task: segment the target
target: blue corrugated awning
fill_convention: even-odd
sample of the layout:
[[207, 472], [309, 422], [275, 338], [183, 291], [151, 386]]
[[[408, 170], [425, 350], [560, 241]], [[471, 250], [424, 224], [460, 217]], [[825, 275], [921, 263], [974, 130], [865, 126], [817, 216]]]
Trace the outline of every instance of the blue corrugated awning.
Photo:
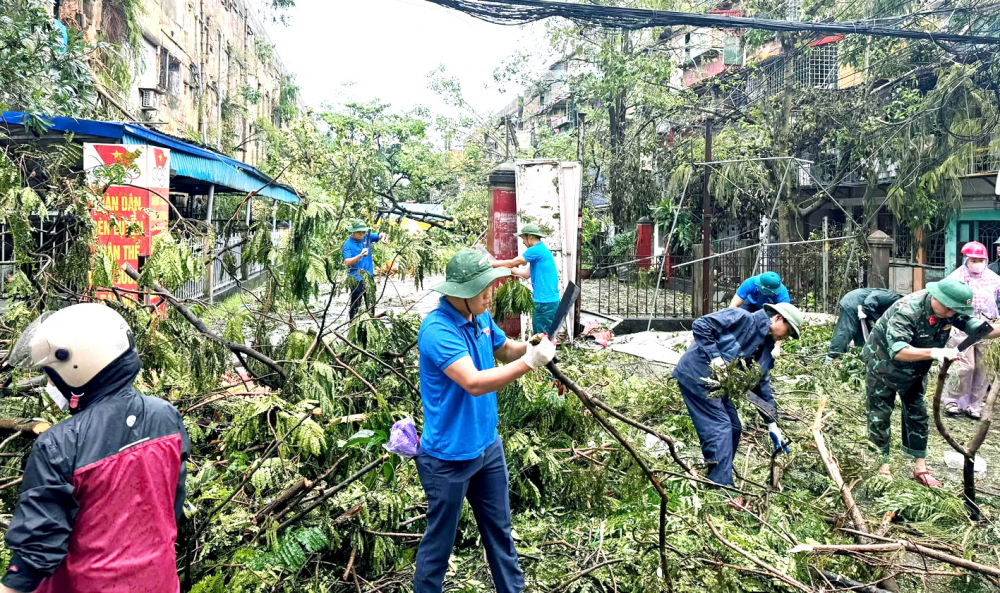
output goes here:
[[[261, 196], [292, 204], [300, 204], [300, 196], [295, 189], [287, 185], [273, 182], [271, 178], [252, 166], [217, 152], [132, 123], [108, 122], [62, 117], [47, 118], [48, 130], [108, 139], [127, 145], [151, 145], [171, 150], [171, 175], [189, 178], [217, 186], [217, 191], [223, 192], [229, 190], [248, 193], [254, 191]], [[3, 112], [1, 122], [10, 125], [25, 125], [28, 115], [21, 112]]]

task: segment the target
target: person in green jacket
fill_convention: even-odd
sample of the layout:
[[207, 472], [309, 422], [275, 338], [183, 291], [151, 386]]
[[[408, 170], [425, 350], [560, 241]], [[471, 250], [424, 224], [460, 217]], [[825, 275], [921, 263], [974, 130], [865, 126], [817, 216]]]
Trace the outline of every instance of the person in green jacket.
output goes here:
[[[866, 360], [867, 419], [869, 440], [882, 452], [881, 476], [891, 477], [889, 461], [890, 443], [890, 423], [896, 397], [900, 398], [902, 427], [901, 438], [903, 452], [915, 458], [913, 479], [926, 487], [940, 487], [941, 483], [932, 476], [925, 463], [928, 434], [928, 416], [924, 399], [928, 374], [933, 361], [955, 360], [960, 355], [956, 348], [945, 348], [953, 327], [972, 334], [984, 322], [970, 317], [972, 310], [972, 289], [959, 279], [947, 278], [941, 281], [929, 283], [927, 288], [904, 297], [891, 306], [875, 325], [862, 352], [862, 358]], [[984, 339], [1000, 337], [999, 327], [987, 335]]]
[[847, 351], [852, 339], [855, 346], [863, 346], [865, 339], [862, 331], [861, 324], [874, 324], [890, 306], [903, 296], [883, 288], [860, 288], [849, 292], [839, 301], [840, 310], [838, 320], [835, 326], [827, 357], [828, 362], [838, 357]]

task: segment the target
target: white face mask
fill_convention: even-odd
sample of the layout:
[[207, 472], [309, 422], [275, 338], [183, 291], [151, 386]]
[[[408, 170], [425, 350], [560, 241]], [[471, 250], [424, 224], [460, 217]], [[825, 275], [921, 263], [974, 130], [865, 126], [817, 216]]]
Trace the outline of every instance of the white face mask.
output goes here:
[[69, 406], [69, 402], [57, 387], [53, 383], [49, 382], [45, 387], [46, 393], [53, 402], [62, 410], [66, 410]]
[[978, 274], [982, 273], [986, 267], [986, 263], [984, 262], [972, 263], [974, 262], [969, 262], [967, 265], [971, 272]]

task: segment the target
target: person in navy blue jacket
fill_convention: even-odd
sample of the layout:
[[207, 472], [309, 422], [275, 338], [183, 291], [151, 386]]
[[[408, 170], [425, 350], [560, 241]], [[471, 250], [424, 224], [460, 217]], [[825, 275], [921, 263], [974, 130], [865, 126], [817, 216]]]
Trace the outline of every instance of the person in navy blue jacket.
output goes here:
[[[713, 389], [704, 379], [711, 377], [711, 367], [722, 367], [738, 359], [757, 362], [763, 374], [760, 384], [753, 390], [764, 402], [774, 403], [769, 377], [774, 361], [772, 354], [776, 341], [788, 337], [798, 338], [803, 315], [792, 304], [765, 304], [763, 309], [753, 313], [737, 308], [729, 308], [698, 318], [693, 324], [694, 341], [679, 361], [672, 376], [676, 379], [700, 440], [705, 462], [711, 466], [707, 477], [718, 485], [733, 485], [732, 464], [741, 435], [742, 427], [736, 408], [727, 396], [712, 393]], [[776, 451], [787, 446], [779, 427], [773, 422], [767, 426]]]
[[131, 331], [122, 316], [104, 304], [76, 304], [37, 320], [25, 330], [11, 351], [10, 362], [19, 366], [40, 367], [61, 395], [72, 416], [38, 436], [25, 466], [19, 501], [4, 540], [13, 554], [0, 585], [0, 592], [91, 593], [115, 591], [178, 593], [180, 585], [176, 570], [175, 543], [185, 497], [185, 462], [191, 448], [180, 413], [166, 400], [142, 395], [131, 387], [141, 368]]
[[[447, 263], [446, 281], [432, 288], [443, 295], [437, 308], [424, 318], [418, 337], [421, 395], [423, 407], [423, 430], [416, 467], [428, 501], [427, 528], [418, 548], [413, 593], [441, 593], [464, 501], [468, 499], [478, 526], [497, 593], [517, 593], [525, 587], [511, 531], [509, 477], [502, 442], [497, 432], [498, 417], [497, 392], [525, 374], [550, 362], [555, 354], [555, 346], [546, 336], [526, 342], [510, 341], [488, 312], [496, 279], [511, 275], [507, 267], [493, 268], [486, 257], [470, 249], [462, 249]], [[495, 359], [507, 363], [496, 368]]]

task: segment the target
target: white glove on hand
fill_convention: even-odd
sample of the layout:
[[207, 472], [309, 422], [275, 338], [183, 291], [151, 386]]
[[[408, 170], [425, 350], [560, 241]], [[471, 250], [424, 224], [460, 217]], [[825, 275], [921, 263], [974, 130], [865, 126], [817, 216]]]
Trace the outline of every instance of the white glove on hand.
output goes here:
[[556, 353], [556, 346], [549, 338], [545, 337], [535, 346], [529, 342], [526, 343], [527, 348], [525, 354], [519, 359], [532, 369], [536, 369], [540, 367], [544, 366], [554, 358]]
[[367, 256], [369, 252], [369, 248], [365, 247], [360, 254], [363, 257]]
[[714, 368], [721, 368], [726, 366], [725, 360], [721, 357], [714, 357], [710, 362], [710, 366]]
[[960, 357], [959, 351], [955, 348], [932, 348], [930, 352], [932, 359], [942, 363], [946, 360], [954, 360]]
[[858, 317], [861, 321], [867, 318], [867, 315], [864, 313], [863, 308], [860, 304], [858, 307]]

